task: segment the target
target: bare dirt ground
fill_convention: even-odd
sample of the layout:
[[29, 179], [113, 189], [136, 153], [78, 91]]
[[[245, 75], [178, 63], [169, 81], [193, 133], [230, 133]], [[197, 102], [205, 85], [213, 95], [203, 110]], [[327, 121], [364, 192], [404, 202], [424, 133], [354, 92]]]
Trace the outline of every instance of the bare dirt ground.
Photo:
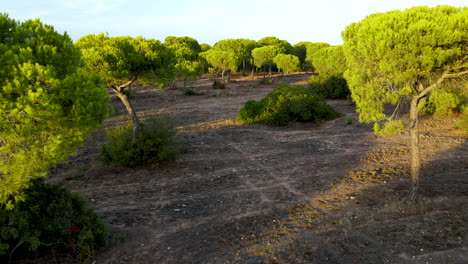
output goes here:
[[353, 104], [346, 100], [329, 101], [343, 116], [333, 121], [318, 124], [299, 123], [284, 127], [238, 125], [234, 120], [235, 115], [248, 99], [260, 99], [280, 83], [305, 84], [309, 75], [300, 74], [286, 77], [276, 77], [274, 85], [260, 85], [258, 80], [236, 78], [237, 82], [228, 84], [226, 90], [213, 90], [208, 79], [192, 83], [192, 89], [202, 95], [186, 96], [181, 89], [163, 90], [140, 88], [133, 90], [133, 103], [142, 118], [158, 115], [170, 115], [179, 127], [182, 141], [182, 157], [178, 161], [158, 167], [124, 168], [103, 166], [98, 160], [100, 147], [105, 141], [105, 129], [122, 124], [128, 119], [125, 110], [116, 98], [111, 99], [117, 113], [107, 120], [104, 128], [95, 132], [82, 149], [68, 161], [51, 170], [50, 181], [62, 184], [83, 195], [111, 229], [114, 244], [99, 255], [93, 263], [354, 263], [468, 263], [468, 160], [467, 135], [454, 127], [457, 117], [427, 118], [422, 125], [422, 145], [424, 164], [421, 187], [421, 199], [414, 205], [405, 202], [409, 185], [408, 175], [409, 159], [407, 134], [383, 138], [374, 137], [370, 125], [359, 125]]

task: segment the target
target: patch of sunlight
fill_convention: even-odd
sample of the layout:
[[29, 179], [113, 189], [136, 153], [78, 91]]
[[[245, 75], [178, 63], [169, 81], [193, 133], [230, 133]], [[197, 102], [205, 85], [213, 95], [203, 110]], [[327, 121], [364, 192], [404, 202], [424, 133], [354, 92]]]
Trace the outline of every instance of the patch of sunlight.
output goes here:
[[230, 128], [240, 126], [242, 125], [236, 121], [234, 117], [229, 119], [218, 119], [205, 122], [201, 122], [193, 124], [187, 126], [183, 126], [176, 128], [182, 131], [186, 131], [193, 130], [200, 132], [206, 131], [212, 129], [226, 128]]

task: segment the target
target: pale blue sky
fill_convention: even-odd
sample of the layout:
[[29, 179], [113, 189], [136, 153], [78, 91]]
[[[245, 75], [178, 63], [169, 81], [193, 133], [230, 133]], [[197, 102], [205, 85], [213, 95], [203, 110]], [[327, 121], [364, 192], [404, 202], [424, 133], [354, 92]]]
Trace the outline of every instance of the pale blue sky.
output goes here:
[[444, 4], [459, 7], [468, 5], [466, 0], [309, 0], [233, 0], [229, 1], [217, 0], [99, 0], [0, 0], [0, 12], [9, 14], [11, 18], [22, 20], [40, 18], [42, 22], [53, 25], [58, 32], [67, 32], [75, 41], [84, 35], [108, 32], [112, 36], [140, 36], [158, 39], [162, 41], [168, 36], [190, 36], [202, 43], [213, 44], [220, 40], [230, 38], [247, 38], [257, 40], [266, 36], [274, 36], [294, 44], [301, 41], [326, 42], [335, 45], [342, 43], [341, 33], [348, 24], [361, 20], [368, 15], [378, 12], [384, 12], [397, 9], [403, 10], [410, 7], [423, 5], [432, 6]]

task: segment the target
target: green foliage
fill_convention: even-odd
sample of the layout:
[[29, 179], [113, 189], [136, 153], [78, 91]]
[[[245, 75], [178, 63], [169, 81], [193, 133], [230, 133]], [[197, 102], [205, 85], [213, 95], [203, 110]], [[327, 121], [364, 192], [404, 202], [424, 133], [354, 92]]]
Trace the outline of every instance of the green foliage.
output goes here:
[[445, 91], [433, 91], [430, 96], [424, 103], [419, 105], [420, 111], [425, 113], [432, 114], [435, 116], [440, 116], [446, 114], [452, 114], [454, 110], [456, 110], [460, 108], [462, 101], [456, 94], [444, 92]]
[[265, 37], [259, 40], [258, 42], [258, 46], [261, 47], [270, 46], [275, 47], [278, 53], [288, 54], [292, 54], [294, 53], [294, 49], [292, 45], [288, 42], [284, 40], [278, 39], [280, 38], [269, 36], [271, 37]]
[[150, 118], [141, 123], [139, 131], [134, 141], [132, 136], [133, 132], [130, 125], [123, 127], [109, 130], [107, 134], [108, 138], [108, 142], [102, 147], [102, 155], [103, 161], [107, 164], [113, 164], [131, 167], [135, 167], [141, 165], [151, 164], [156, 166], [166, 161], [175, 160], [180, 154], [179, 145], [176, 135], [177, 131], [172, 122], [166, 118]]
[[313, 61], [314, 55], [315, 53], [323, 48], [326, 48], [331, 46], [330, 44], [323, 42], [318, 42], [314, 43], [308, 43], [306, 46], [306, 55], [305, 62], [309, 64], [308, 65], [314, 72], [315, 66], [314, 68]]
[[283, 70], [283, 72], [287, 74], [291, 72], [293, 72], [299, 70], [299, 68], [300, 62], [298, 57], [294, 55], [286, 54], [278, 54], [273, 60], [273, 61], [277, 66], [279, 69]]
[[347, 84], [346, 80], [341, 76], [331, 75], [333, 76], [324, 77], [319, 75], [317, 76], [313, 75], [310, 79], [309, 86], [313, 91], [322, 97], [326, 99], [345, 99], [349, 97], [350, 93]]
[[228, 70], [236, 71], [237, 69], [239, 57], [234, 52], [230, 51], [225, 51], [216, 49], [212, 48], [214, 49], [211, 49], [206, 52], [201, 53], [200, 56], [204, 57], [213, 67], [222, 71], [223, 73], [223, 78], [224, 76], [224, 72]]
[[199, 76], [203, 73], [203, 69], [201, 65], [198, 60], [198, 55], [202, 50], [197, 40], [189, 37], [176, 37], [170, 36], [165, 39], [164, 45], [168, 47], [174, 52], [176, 63], [174, 66], [174, 74], [176, 79], [185, 79], [193, 77]]
[[294, 55], [298, 57], [300, 61], [300, 66], [302, 70], [307, 70], [309, 66], [307, 62], [306, 63], [307, 51], [307, 46], [313, 43], [311, 42], [299, 42], [293, 46], [294, 48]]
[[309, 89], [303, 86], [295, 86], [281, 85], [271, 92], [264, 98], [259, 101], [250, 100], [246, 102], [244, 106], [239, 112], [237, 116], [238, 121], [245, 124], [252, 124], [257, 123], [277, 125], [285, 125], [295, 121], [307, 121], [330, 120], [339, 116], [331, 106], [325, 103], [321, 98], [317, 96]]
[[205, 52], [211, 49], [212, 48], [209, 44], [203, 43], [201, 45], [200, 43], [201, 52]]
[[47, 184], [40, 180], [34, 180], [32, 186], [25, 193], [26, 201], [20, 202], [11, 210], [6, 210], [4, 207], [0, 208], [0, 259], [8, 254], [15, 256], [15, 252], [25, 254], [28, 250], [32, 256], [38, 249], [59, 249], [64, 250], [80, 261], [88, 260], [94, 256], [100, 248], [106, 244], [107, 236], [107, 229], [88, 206], [83, 198], [57, 185]]
[[202, 49], [197, 40], [187, 36], [182, 37], [168, 36], [165, 40], [164, 44], [169, 47], [173, 49], [178, 56], [182, 57], [186, 60], [193, 61], [197, 59], [198, 58], [198, 54], [202, 51]]
[[[105, 83], [108, 87], [121, 85], [136, 76], [141, 82], [155, 84], [163, 87], [167, 84], [169, 79], [173, 79], [174, 72], [174, 68], [177, 63], [176, 55], [172, 49], [162, 44], [160, 41], [152, 39], [145, 39], [141, 37], [134, 38], [130, 37], [110, 37], [104, 34], [97, 35], [88, 35], [81, 38], [76, 42], [76, 46], [81, 49], [85, 67], [90, 72], [100, 75], [104, 79]], [[184, 55], [191, 56], [182, 52], [184, 57]]]
[[386, 117], [383, 112], [385, 103], [395, 104], [402, 95], [409, 95], [418, 96], [422, 90], [433, 84], [448, 72], [455, 73], [466, 70], [468, 58], [468, 8], [458, 8], [447, 6], [430, 7], [416, 7], [401, 11], [395, 11], [374, 14], [367, 17], [359, 23], [354, 23], [347, 27], [343, 33], [343, 38], [345, 42], [343, 46], [347, 61], [348, 67], [344, 75], [347, 80], [353, 99], [357, 106], [361, 122], [368, 122], [379, 121]]
[[312, 60], [315, 70], [320, 75], [313, 75], [310, 79], [310, 87], [320, 95], [327, 99], [344, 99], [348, 97], [350, 93], [347, 83], [343, 76], [343, 74], [346, 69], [346, 61], [343, 53], [342, 46], [331, 46], [329, 47], [322, 48], [314, 53]]
[[419, 110], [424, 113], [429, 114], [433, 114], [436, 116], [440, 116], [446, 114], [451, 114], [460, 112], [464, 113], [464, 111], [468, 110], [467, 106], [468, 100], [468, 82], [464, 83], [450, 83], [441, 87], [441, 88], [432, 92], [427, 99], [421, 102], [418, 106]]
[[259, 68], [265, 65], [270, 66], [274, 64], [273, 60], [277, 55], [279, 52], [278, 48], [274, 46], [263, 46], [265, 47], [256, 48], [252, 51], [252, 55], [254, 59], [254, 62], [255, 66], [259, 67]]
[[84, 140], [93, 129], [100, 125], [109, 112], [109, 101], [107, 92], [99, 77], [89, 75], [80, 68], [80, 53], [66, 34], [62, 35], [54, 31], [52, 26], [42, 24], [39, 20], [31, 20], [21, 23], [11, 19], [6, 15], [0, 15], [0, 91], [0, 162], [0, 204], [6, 204], [9, 209], [14, 203], [23, 200], [22, 191], [28, 187], [31, 179], [47, 175], [48, 167], [68, 157]]
[[245, 72], [245, 67], [252, 55], [252, 50], [257, 47], [257, 43], [255, 40], [245, 39], [226, 39], [218, 42], [214, 45], [213, 49], [215, 49], [229, 52], [233, 52], [236, 56], [238, 60], [238, 64], [237, 68], [242, 67]]
[[464, 131], [468, 134], [468, 116], [465, 116], [463, 119], [456, 122], [456, 126]]
[[268, 78], [264, 78], [260, 80], [259, 83], [259, 84], [263, 85], [267, 85], [272, 84], [274, 83], [274, 79]]
[[389, 136], [397, 134], [403, 131], [404, 130], [404, 126], [401, 120], [393, 120], [395, 121], [391, 121], [384, 123], [384, 127], [382, 129], [378, 122], [374, 124], [374, 130], [375, 134], [382, 136]]

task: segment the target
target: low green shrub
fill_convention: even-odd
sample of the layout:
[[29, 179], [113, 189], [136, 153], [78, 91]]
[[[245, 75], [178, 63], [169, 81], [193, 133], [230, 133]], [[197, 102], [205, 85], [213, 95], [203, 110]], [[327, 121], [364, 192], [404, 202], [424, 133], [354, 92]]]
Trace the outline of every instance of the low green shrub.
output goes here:
[[427, 114], [432, 114], [435, 116], [440, 116], [446, 114], [450, 114], [456, 111], [461, 108], [462, 100], [458, 95], [452, 93], [448, 93], [443, 91], [433, 91], [429, 97], [424, 103], [419, 106], [420, 111]]
[[385, 123], [384, 124], [383, 128], [381, 127], [379, 123], [375, 123], [373, 128], [374, 128], [375, 135], [376, 134], [382, 136], [389, 136], [397, 134], [403, 131], [404, 130], [404, 126], [401, 120], [395, 120], [393, 121], [389, 121]]
[[456, 122], [456, 126], [460, 129], [464, 131], [464, 132], [468, 134], [468, 116], [465, 116], [464, 118]]
[[264, 78], [260, 80], [259, 83], [259, 84], [263, 85], [267, 85], [272, 84], [274, 83], [274, 79], [270, 78]]
[[128, 125], [124, 127], [109, 130], [107, 134], [108, 138], [108, 143], [104, 145], [101, 152], [104, 163], [120, 165], [128, 167], [134, 167], [147, 164], [158, 165], [163, 162], [167, 161], [174, 160], [178, 157], [180, 153], [178, 140], [176, 136], [177, 131], [171, 120], [164, 118], [150, 118], [140, 124], [140, 128], [135, 140], [133, 142], [133, 135], [132, 126]]
[[186, 96], [193, 96], [200, 95], [199, 93], [195, 91], [190, 89], [187, 89], [182, 93]]
[[265, 97], [258, 102], [253, 100], [247, 101], [242, 109], [238, 112], [237, 119], [240, 123], [249, 124], [258, 123], [276, 125], [284, 125], [296, 121], [307, 121], [332, 120], [340, 115], [329, 105], [321, 98], [312, 92], [309, 88], [302, 86], [295, 86], [281, 85], [271, 92]]
[[347, 99], [350, 95], [350, 91], [347, 84], [346, 80], [340, 75], [326, 76], [316, 75], [312, 75], [309, 82], [309, 87], [315, 92], [319, 95], [326, 99]]
[[420, 112], [428, 114], [432, 114], [435, 116], [441, 116], [445, 114], [449, 114], [461, 113], [468, 114], [468, 106], [467, 108], [468, 100], [468, 82], [462, 84], [451, 84], [443, 86], [440, 89], [432, 91], [427, 99], [421, 102], [418, 106]]
[[225, 82], [216, 80], [214, 80], [213, 84], [213, 88], [216, 89], [225, 89], [226, 87]]
[[103, 223], [87, 205], [85, 200], [77, 194], [71, 192], [64, 188], [57, 185], [47, 184], [40, 180], [35, 180], [30, 188], [25, 191], [25, 201], [17, 203], [11, 211], [0, 207], [0, 260], [14, 260], [16, 255], [22, 258], [36, 255], [39, 251], [44, 253], [51, 252], [50, 250], [60, 251], [64, 254], [70, 255], [79, 261], [85, 261], [93, 257], [101, 247], [105, 246], [108, 235], [107, 229]]

